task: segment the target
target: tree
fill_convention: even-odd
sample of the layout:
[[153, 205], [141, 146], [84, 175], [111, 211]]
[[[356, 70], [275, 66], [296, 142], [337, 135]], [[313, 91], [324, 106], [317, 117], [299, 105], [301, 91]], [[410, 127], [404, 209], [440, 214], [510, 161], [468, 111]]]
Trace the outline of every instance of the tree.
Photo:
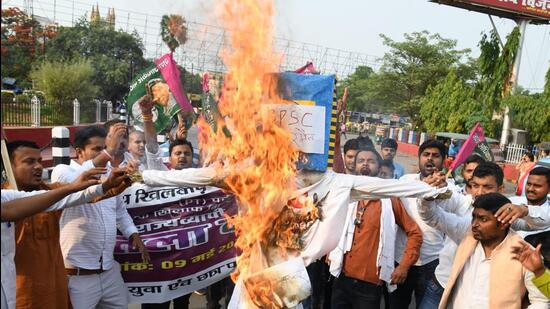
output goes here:
[[45, 41], [55, 36], [57, 30], [52, 26], [47, 26], [43, 27], [39, 22], [29, 16], [18, 8], [14, 7], [1, 10], [1, 53], [2, 57], [1, 66], [2, 76], [16, 78], [22, 87], [29, 87], [31, 84], [28, 76], [35, 61], [40, 53], [44, 53]]
[[401, 42], [395, 41], [381, 34], [384, 44], [390, 48], [389, 52], [385, 53], [379, 74], [373, 74], [370, 83], [371, 98], [384, 102], [388, 106], [392, 106], [397, 110], [409, 116], [413, 122], [413, 126], [420, 129], [424, 127], [422, 120], [419, 116], [421, 99], [428, 87], [436, 84], [447, 76], [450, 69], [454, 68], [461, 74], [465, 74], [465, 78], [475, 79], [476, 71], [472, 61], [464, 63], [463, 59], [470, 53], [470, 49], [456, 50], [456, 41], [443, 38], [438, 34], [431, 34], [427, 31], [405, 34], [405, 40]]
[[340, 98], [343, 93], [343, 89], [347, 87], [349, 91], [348, 101], [347, 105], [349, 110], [367, 112], [378, 112], [382, 109], [379, 103], [371, 98], [370, 91], [369, 78], [374, 74], [374, 70], [370, 67], [366, 66], [358, 66], [354, 72], [340, 83], [337, 87], [337, 92]]
[[479, 44], [481, 52], [479, 59], [481, 78], [478, 84], [478, 95], [481, 101], [490, 106], [494, 110], [500, 112], [502, 99], [509, 95], [511, 88], [510, 79], [512, 72], [512, 68], [519, 46], [520, 32], [519, 27], [515, 27], [511, 33], [507, 36], [507, 40], [503, 49], [501, 50], [498, 39], [498, 34], [493, 30], [489, 38], [484, 33]]
[[108, 23], [103, 20], [87, 21], [83, 18], [72, 27], [60, 27], [58, 35], [47, 43], [46, 59], [53, 61], [63, 61], [79, 59], [83, 57], [89, 60], [94, 70], [92, 80], [100, 89], [100, 97], [113, 101], [122, 99], [128, 91], [129, 84], [134, 74], [144, 68], [149, 62], [144, 59], [142, 42], [137, 35], [114, 30]]
[[541, 142], [550, 140], [550, 68], [546, 74], [546, 80], [543, 93], [540, 93], [531, 95], [523, 93], [509, 96], [504, 99], [502, 103], [510, 108], [510, 111], [512, 115], [512, 123], [514, 127], [524, 129], [528, 131], [532, 142]]
[[35, 82], [37, 88], [44, 92], [48, 101], [57, 103], [68, 102], [72, 102], [75, 98], [82, 102], [89, 102], [98, 94], [99, 88], [93, 82], [94, 69], [93, 69], [90, 61], [86, 60], [78, 60], [70, 62], [45, 62], [31, 73], [31, 77]]
[[430, 86], [427, 91], [426, 96], [421, 99], [420, 117], [424, 124], [428, 132], [434, 133], [440, 131], [444, 131], [460, 133], [467, 133], [479, 121], [485, 129], [491, 124], [492, 110], [484, 107], [475, 97], [474, 87], [465, 83], [458, 75], [456, 70], [452, 69], [444, 80], [434, 86]]

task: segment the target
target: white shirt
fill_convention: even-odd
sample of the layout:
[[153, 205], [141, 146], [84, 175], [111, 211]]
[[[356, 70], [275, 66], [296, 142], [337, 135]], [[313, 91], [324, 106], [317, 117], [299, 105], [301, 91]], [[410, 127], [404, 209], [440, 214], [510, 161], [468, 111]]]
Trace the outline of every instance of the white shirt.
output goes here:
[[[448, 307], [451, 309], [482, 309], [489, 308], [489, 292], [490, 282], [491, 260], [492, 255], [486, 258], [482, 244], [479, 241], [473, 253], [465, 264], [456, 282], [453, 294]], [[533, 272], [526, 271], [524, 277], [524, 283], [527, 290], [531, 305], [527, 308], [539, 308], [548, 308], [548, 300], [536, 287], [532, 282]], [[491, 252], [494, 253], [499, 246], [505, 241], [504, 241]], [[509, 233], [506, 238], [510, 235]]]
[[[16, 246], [15, 241], [15, 226], [14, 222], [1, 222], [1, 308], [11, 309], [15, 308], [16, 294], [16, 272], [14, 260], [15, 250]], [[65, 197], [52, 205], [44, 211], [46, 212], [58, 210], [67, 207], [71, 207], [82, 204], [90, 200], [103, 194], [102, 185], [96, 185], [90, 187], [85, 190], [71, 194]], [[27, 192], [1, 189], [1, 201], [2, 203], [47, 192], [46, 190]]]
[[[418, 212], [417, 206], [420, 202], [420, 200], [414, 197], [410, 198], [402, 198], [401, 201], [408, 214], [415, 220], [422, 232], [423, 240], [420, 250], [420, 255], [415, 265], [420, 266], [425, 265], [439, 258], [439, 251], [443, 248], [444, 240], [444, 234], [441, 232], [425, 223], [421, 218]], [[396, 252], [395, 257], [396, 261], [401, 261], [403, 256], [407, 241], [407, 236], [402, 229], [398, 229], [396, 239]], [[407, 174], [400, 178], [401, 181], [414, 181], [412, 180], [420, 181], [420, 174]]]
[[[436, 278], [442, 287], [445, 287], [449, 277], [458, 245], [462, 240], [464, 236], [470, 228], [473, 199], [470, 195], [454, 194], [449, 200], [431, 201], [422, 200], [418, 207], [418, 213], [424, 222], [440, 231], [446, 235], [444, 246], [439, 255], [439, 264], [435, 271]], [[516, 221], [511, 227], [515, 230], [537, 230], [538, 233], [550, 223], [550, 218], [541, 217], [538, 206], [528, 207], [529, 211], [528, 216]]]
[[450, 308], [458, 309], [469, 308], [475, 309], [488, 308], [489, 304], [490, 261], [490, 257], [486, 259], [482, 244], [479, 241], [473, 253], [465, 264], [463, 269], [457, 280], [456, 286], [451, 303]]
[[528, 218], [527, 223], [531, 225], [538, 223], [544, 224], [544, 222], [548, 223], [547, 227], [543, 227], [539, 230], [530, 231], [518, 230], [517, 233], [523, 238], [524, 238], [530, 235], [548, 231], [550, 231], [550, 201], [547, 199], [544, 204], [540, 205], [530, 205], [527, 200], [526, 196], [513, 196], [509, 198], [513, 204], [518, 205], [525, 205], [528, 207], [530, 220]]
[[[122, 202], [120, 195], [91, 204], [87, 204], [64, 210], [60, 219], [60, 244], [66, 268], [81, 268], [93, 270], [98, 269], [109, 269], [113, 267], [114, 259], [113, 254], [116, 241], [117, 227], [127, 239], [132, 233], [137, 233], [137, 229]], [[94, 167], [91, 160], [81, 165], [72, 160], [70, 165], [57, 165], [52, 172], [52, 182], [71, 182], [83, 172]]]

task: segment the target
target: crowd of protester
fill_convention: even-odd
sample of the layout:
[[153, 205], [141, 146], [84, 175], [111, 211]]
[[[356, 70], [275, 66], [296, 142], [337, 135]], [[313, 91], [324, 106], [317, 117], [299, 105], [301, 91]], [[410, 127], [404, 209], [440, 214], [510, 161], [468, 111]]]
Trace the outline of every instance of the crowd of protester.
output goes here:
[[[379, 152], [367, 135], [347, 140], [343, 148], [344, 173], [385, 179], [418, 180], [439, 187], [447, 187], [451, 194], [449, 199], [397, 198], [360, 200], [349, 204], [348, 219], [341, 240], [349, 245], [345, 250], [334, 251], [307, 266], [312, 286], [312, 295], [302, 303], [304, 308], [382, 308], [409, 308], [413, 300], [417, 308], [549, 308], [550, 264], [550, 168], [530, 166], [522, 196], [505, 197], [502, 167], [473, 154], [463, 164], [461, 172], [464, 183], [458, 186], [442, 172], [448, 149], [440, 142], [430, 139], [419, 146], [417, 173], [406, 174], [404, 167], [395, 161], [398, 145], [394, 139], [383, 139]], [[49, 184], [42, 180], [42, 160], [39, 147], [31, 141], [10, 141], [7, 148], [18, 190], [2, 185], [2, 308], [128, 308], [128, 294], [114, 252], [117, 229], [139, 250], [144, 261], [149, 261], [149, 254], [131, 218], [121, 202], [119, 194], [132, 184], [126, 175], [136, 170], [183, 170], [198, 166], [194, 162], [195, 145], [187, 140], [187, 129], [183, 123], [170, 135], [166, 145], [159, 145], [153, 122], [151, 99], [146, 96], [139, 101], [143, 114], [142, 131], [130, 128], [124, 121], [112, 120], [103, 125], [80, 128], [72, 138], [76, 156], [70, 164], [55, 166]], [[205, 289], [207, 308], [221, 308], [222, 298], [227, 305], [234, 286], [230, 279], [226, 278]], [[191, 293], [161, 304], [142, 304], [142, 308], [188, 308]]]

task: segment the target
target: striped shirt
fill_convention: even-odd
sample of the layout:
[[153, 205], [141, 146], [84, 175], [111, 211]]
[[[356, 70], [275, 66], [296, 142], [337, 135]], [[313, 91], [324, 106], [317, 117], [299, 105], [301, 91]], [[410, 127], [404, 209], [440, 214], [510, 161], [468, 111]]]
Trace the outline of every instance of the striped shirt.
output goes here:
[[[132, 219], [121, 201], [121, 197], [117, 196], [91, 204], [87, 204], [64, 210], [60, 219], [60, 243], [66, 268], [103, 269], [112, 269], [114, 262], [113, 254], [116, 241], [117, 227], [126, 238], [137, 231]], [[57, 165], [52, 172], [52, 182], [72, 182], [83, 172], [94, 167], [91, 160], [81, 165], [72, 160], [70, 165]]]

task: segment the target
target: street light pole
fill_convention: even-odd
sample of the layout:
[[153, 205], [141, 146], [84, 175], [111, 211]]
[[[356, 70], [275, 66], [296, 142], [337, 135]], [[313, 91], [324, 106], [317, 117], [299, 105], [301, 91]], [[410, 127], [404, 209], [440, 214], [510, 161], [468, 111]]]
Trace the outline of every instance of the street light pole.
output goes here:
[[[511, 94], [515, 94], [517, 89], [517, 85], [519, 72], [521, 62], [521, 58], [527, 23], [528, 25], [529, 21], [523, 19], [518, 21], [520, 35], [518, 47], [512, 70], [512, 73], [510, 78]], [[508, 138], [510, 130], [511, 123], [511, 119], [509, 113], [509, 108], [510, 107], [506, 106], [504, 111], [503, 124], [500, 142], [500, 146], [503, 151], [508, 143]]]

